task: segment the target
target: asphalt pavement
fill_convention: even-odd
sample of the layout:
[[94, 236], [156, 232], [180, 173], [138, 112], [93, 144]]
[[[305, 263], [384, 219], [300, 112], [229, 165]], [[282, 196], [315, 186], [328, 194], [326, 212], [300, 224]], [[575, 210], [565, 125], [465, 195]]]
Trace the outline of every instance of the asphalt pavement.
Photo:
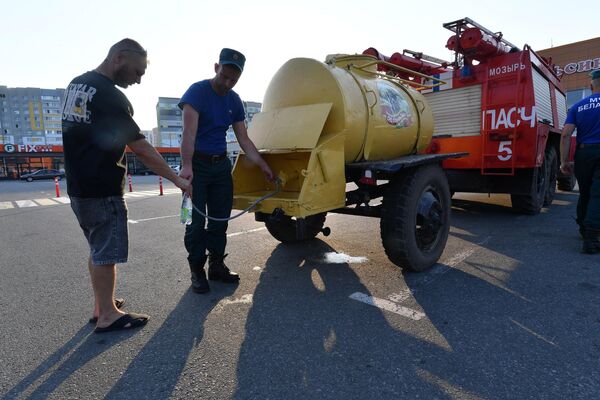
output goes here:
[[[533, 217], [513, 213], [507, 195], [457, 194], [453, 200], [452, 229], [445, 252], [437, 265], [424, 273], [404, 273], [386, 258], [380, 241], [378, 219], [329, 214], [326, 221], [333, 233], [304, 244], [280, 245], [251, 214], [230, 222], [226, 264], [241, 275], [240, 285], [212, 284], [209, 294], [197, 295], [189, 289], [189, 274], [178, 215], [181, 198], [174, 190], [159, 197], [157, 177], [136, 177], [134, 196], [129, 196], [130, 262], [119, 267], [117, 295], [126, 299], [126, 311], [146, 312], [152, 317], [144, 329], [96, 335], [91, 324], [92, 295], [86, 263], [88, 249], [68, 203], [19, 207], [16, 201], [53, 197], [54, 183], [0, 182], [0, 201], [14, 206], [0, 210], [0, 399], [168, 399], [600, 399], [600, 255], [580, 254], [581, 243], [574, 220], [577, 193], [558, 192], [552, 207]], [[165, 190], [175, 188], [165, 181]]]

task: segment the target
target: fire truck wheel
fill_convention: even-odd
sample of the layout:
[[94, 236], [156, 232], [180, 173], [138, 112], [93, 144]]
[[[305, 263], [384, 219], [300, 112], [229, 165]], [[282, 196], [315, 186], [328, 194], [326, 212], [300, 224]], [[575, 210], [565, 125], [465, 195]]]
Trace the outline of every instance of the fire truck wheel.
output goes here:
[[429, 165], [411, 169], [398, 175], [391, 180], [388, 188], [383, 197], [383, 201], [380, 224], [382, 242], [388, 258], [396, 265], [406, 270], [417, 271], [423, 271], [436, 263], [443, 252], [447, 239], [449, 230], [450, 200], [450, 193], [446, 176], [439, 165]]
[[313, 239], [323, 228], [326, 217], [326, 213], [321, 213], [315, 215], [309, 216], [305, 218], [305, 228], [304, 237], [298, 238], [297, 233], [297, 220], [287, 216], [281, 216], [275, 219], [268, 219], [265, 221], [265, 225], [270, 234], [276, 239], [283, 243], [291, 243], [304, 241]]
[[543, 206], [547, 207], [550, 206], [554, 198], [556, 190], [557, 181], [558, 163], [556, 149], [552, 146], [548, 146], [545, 153], [545, 161], [548, 165], [548, 176], [545, 196]]
[[535, 215], [539, 213], [545, 201], [548, 185], [547, 185], [550, 175], [550, 165], [546, 156], [541, 166], [532, 170], [531, 177], [529, 184], [529, 194], [511, 194], [512, 209], [518, 212], [530, 215]]

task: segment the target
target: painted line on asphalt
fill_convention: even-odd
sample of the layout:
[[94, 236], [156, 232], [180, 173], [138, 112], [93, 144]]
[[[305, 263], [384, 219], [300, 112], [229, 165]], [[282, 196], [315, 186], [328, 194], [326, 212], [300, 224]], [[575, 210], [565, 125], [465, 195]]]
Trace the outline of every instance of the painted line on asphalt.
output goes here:
[[[19, 208], [24, 208], [40, 206], [46, 206], [62, 204], [70, 204], [70, 197], [53, 197], [51, 198], [42, 198], [30, 200], [15, 200], [16, 207], [11, 201], [0, 202], [0, 210], [6, 209]], [[154, 190], [150, 191], [146, 191], [126, 193], [124, 195], [125, 198], [136, 198], [149, 197], [154, 195], [159, 196], [159, 190]], [[166, 189], [163, 191], [164, 195], [169, 195], [181, 193], [180, 189], [176, 188], [174, 189]]]
[[42, 198], [40, 199], [34, 199], [33, 201], [37, 203], [42, 206], [55, 205], [59, 204], [58, 203], [48, 198]]
[[136, 224], [140, 222], [143, 222], [155, 220], [170, 218], [179, 216], [179, 214], [174, 215], [165, 216], [149, 218], [144, 219], [134, 220], [128, 219], [128, 222], [134, 224]]
[[39, 206], [31, 200], [18, 200], [14, 202], [19, 206], [17, 207], [23, 208], [30, 207], [34, 207]]
[[219, 304], [223, 305], [240, 304], [252, 304], [253, 298], [253, 294], [244, 294], [239, 298], [235, 298], [232, 300], [227, 299], [223, 299]]
[[238, 232], [232, 233], [227, 235], [227, 237], [232, 237], [250, 233], [266, 230], [266, 227], [262, 227], [260, 228], [252, 229]]
[[425, 314], [407, 307], [402, 306], [391, 301], [379, 298], [372, 296], [359, 292], [355, 292], [349, 296], [349, 298], [358, 301], [399, 315], [416, 321], [420, 320], [425, 317]]
[[518, 326], [534, 336], [539, 339], [545, 342], [554, 346], [558, 346], [559, 345], [552, 340], [548, 339], [541, 335], [535, 332], [531, 329], [518, 322], [511, 318], [509, 318], [509, 320]]
[[[133, 224], [137, 224], [141, 222], [145, 222], [150, 221], [164, 219], [168, 218], [179, 217], [179, 214], [175, 214], [177, 215], [172, 215], [156, 217], [143, 219], [134, 220], [132, 219], [128, 219], [128, 223]], [[227, 234], [227, 237], [233, 237], [237, 236], [256, 232], [266, 230], [266, 227], [260, 227], [262, 228], [258, 228], [247, 230]]]
[[415, 280], [412, 285], [413, 289], [406, 289], [402, 290], [398, 293], [393, 293], [387, 298], [394, 302], [400, 303], [410, 298], [415, 292], [419, 291], [422, 287], [432, 283], [442, 275], [461, 263], [477, 251], [478, 247], [488, 242], [492, 238], [489, 236], [480, 242], [476, 243], [477, 246], [474, 246], [458, 253], [454, 255], [442, 263], [439, 263], [435, 265], [423, 276]]
[[143, 194], [135, 192], [127, 192], [129, 193], [125, 193], [124, 196], [125, 198], [134, 197], [132, 198], [145, 197], [149, 197], [145, 194]]

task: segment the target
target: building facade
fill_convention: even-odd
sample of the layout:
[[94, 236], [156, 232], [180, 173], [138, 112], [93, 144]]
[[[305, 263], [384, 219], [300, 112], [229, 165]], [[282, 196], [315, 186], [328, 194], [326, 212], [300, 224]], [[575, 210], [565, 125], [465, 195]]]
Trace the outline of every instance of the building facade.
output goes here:
[[16, 146], [23, 145], [62, 145], [61, 106], [64, 93], [64, 89], [20, 88], [9, 88], [5, 86], [0, 86], [0, 144], [8, 144]]
[[179, 147], [183, 128], [182, 111], [178, 108], [179, 98], [159, 97], [156, 108], [158, 135], [157, 136], [158, 146], [163, 147]]
[[555, 69], [560, 78], [565, 88], [567, 96], [567, 107], [571, 107], [575, 103], [591, 94], [590, 83], [590, 72], [600, 68], [600, 37], [538, 51], [539, 54], [547, 59], [555, 65]]

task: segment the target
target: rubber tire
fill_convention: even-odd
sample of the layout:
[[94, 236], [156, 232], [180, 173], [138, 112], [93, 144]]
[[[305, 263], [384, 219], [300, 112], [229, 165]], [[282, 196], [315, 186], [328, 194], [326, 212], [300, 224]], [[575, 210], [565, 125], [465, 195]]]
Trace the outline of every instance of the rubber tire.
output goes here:
[[322, 231], [326, 218], [326, 213], [320, 213], [305, 218], [306, 222], [306, 236], [302, 239], [297, 238], [296, 231], [296, 220], [288, 216], [285, 216], [275, 221], [269, 220], [265, 221], [265, 225], [270, 234], [279, 241], [283, 243], [295, 243], [314, 239], [318, 233]]
[[[380, 225], [382, 243], [386, 253], [391, 262], [405, 270], [414, 271], [422, 271], [434, 265], [439, 259], [445, 247], [448, 236], [450, 225], [449, 221], [451, 204], [449, 187], [445, 173], [439, 165], [428, 165], [410, 169], [396, 176], [390, 180], [389, 187], [383, 197]], [[418, 248], [416, 227], [417, 219], [417, 207], [422, 194], [430, 187], [433, 189], [440, 204], [442, 213], [441, 226], [431, 247], [427, 249]]]
[[562, 176], [557, 178], [558, 185], [557, 185], [559, 190], [564, 191], [570, 192], [574, 190], [576, 183], [576, 178], [574, 174], [571, 174], [567, 176]]
[[549, 146], [545, 152], [545, 160], [548, 164], [548, 175], [545, 195], [543, 205], [545, 207], [549, 207], [552, 203], [555, 196], [557, 183], [558, 165], [558, 161], [556, 149], [552, 146]]
[[33, 178], [29, 177], [27, 178], [26, 179], [27, 182], [32, 182], [33, 180]]
[[512, 209], [517, 212], [529, 215], [538, 215], [544, 204], [546, 196], [550, 168], [546, 158], [546, 156], [541, 166], [533, 169], [532, 178], [530, 184], [530, 193], [525, 195], [521, 194], [511, 194]]

